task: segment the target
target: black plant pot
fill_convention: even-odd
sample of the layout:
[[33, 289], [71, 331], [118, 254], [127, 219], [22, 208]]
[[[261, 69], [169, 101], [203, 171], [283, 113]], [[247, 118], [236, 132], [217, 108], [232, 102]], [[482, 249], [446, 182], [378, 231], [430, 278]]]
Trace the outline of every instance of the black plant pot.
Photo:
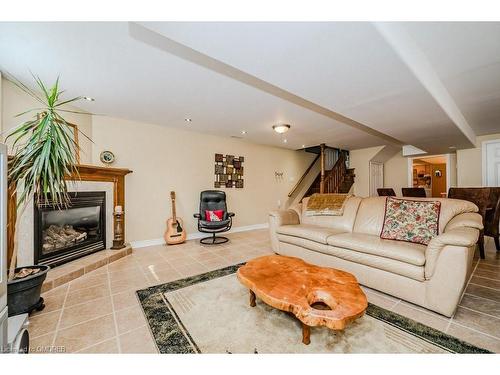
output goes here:
[[42, 285], [50, 268], [49, 266], [37, 265], [39, 266], [29, 266], [16, 268], [16, 272], [20, 271], [23, 268], [40, 268], [40, 272], [21, 279], [17, 279], [9, 281], [7, 286], [8, 292], [7, 300], [8, 304], [8, 317], [25, 313], [30, 313], [34, 310], [41, 310], [45, 307], [43, 303], [43, 298], [40, 297]]

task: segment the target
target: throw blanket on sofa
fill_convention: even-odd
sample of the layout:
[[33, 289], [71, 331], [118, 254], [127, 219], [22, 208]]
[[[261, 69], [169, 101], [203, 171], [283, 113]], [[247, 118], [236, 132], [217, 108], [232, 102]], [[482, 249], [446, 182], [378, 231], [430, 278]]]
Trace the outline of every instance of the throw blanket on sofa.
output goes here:
[[339, 216], [343, 215], [344, 207], [347, 200], [351, 195], [347, 194], [313, 194], [308, 200], [305, 214], [308, 216]]

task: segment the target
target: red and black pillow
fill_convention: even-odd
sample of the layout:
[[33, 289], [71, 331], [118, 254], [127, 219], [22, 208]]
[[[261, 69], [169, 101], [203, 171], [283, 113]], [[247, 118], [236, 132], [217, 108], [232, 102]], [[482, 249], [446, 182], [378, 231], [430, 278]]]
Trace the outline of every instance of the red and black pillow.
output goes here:
[[224, 210], [205, 210], [205, 220], [208, 221], [212, 222], [213, 221], [222, 221], [223, 219], [224, 214]]

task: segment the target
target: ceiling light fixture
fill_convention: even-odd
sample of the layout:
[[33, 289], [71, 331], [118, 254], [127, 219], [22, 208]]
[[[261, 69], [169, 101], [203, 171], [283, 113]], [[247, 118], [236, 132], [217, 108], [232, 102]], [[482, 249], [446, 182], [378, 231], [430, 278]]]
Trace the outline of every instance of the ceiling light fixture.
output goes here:
[[192, 122], [192, 119], [190, 118], [185, 118], [184, 121], [187, 122]]
[[285, 139], [287, 138], [283, 139], [283, 143], [287, 143], [287, 139]]
[[449, 146], [449, 149], [456, 149], [456, 146]]
[[287, 124], [278, 124], [273, 126], [272, 125], [273, 130], [278, 133], [281, 134], [286, 133], [291, 127], [291, 125]]
[[241, 134], [245, 135], [246, 133], [247, 135], [247, 131], [243, 130], [242, 129]]
[[91, 97], [85, 96], [83, 96], [82, 99], [93, 102], [94, 100], [95, 102], [95, 99]]

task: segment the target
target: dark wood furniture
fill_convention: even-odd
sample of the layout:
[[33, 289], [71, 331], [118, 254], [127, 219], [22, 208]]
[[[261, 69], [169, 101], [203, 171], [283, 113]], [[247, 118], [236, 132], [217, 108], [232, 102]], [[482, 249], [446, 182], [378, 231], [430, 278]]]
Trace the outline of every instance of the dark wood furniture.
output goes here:
[[[133, 171], [128, 169], [84, 165], [77, 165], [78, 175], [67, 176], [66, 180], [79, 181], [88, 181], [109, 182], [113, 182], [113, 190], [114, 194], [113, 207], [120, 206], [125, 210], [125, 176]], [[7, 230], [7, 241], [8, 265], [11, 259], [14, 247], [14, 228], [16, 221], [17, 214], [16, 205], [16, 195], [12, 188], [9, 191], [9, 197], [7, 207], [8, 211]], [[120, 219], [120, 224], [124, 232], [125, 224], [125, 220], [123, 216]], [[116, 245], [123, 245], [125, 236], [122, 232], [121, 239], [122, 243]], [[116, 218], [115, 216], [113, 228], [116, 228]]]
[[378, 197], [379, 196], [396, 196], [396, 194], [393, 188], [377, 188]]
[[426, 197], [426, 193], [424, 188], [402, 188], [402, 193], [403, 197]]
[[486, 213], [484, 225], [484, 235], [490, 236], [494, 238], [495, 245], [497, 251], [500, 251], [500, 243], [499, 238], [500, 232], [499, 228], [500, 210], [500, 187], [490, 187], [490, 195], [489, 204]]
[[362, 316], [367, 308], [367, 298], [353, 275], [343, 271], [309, 264], [298, 258], [276, 255], [270, 255], [257, 258], [250, 261], [240, 268], [237, 273], [238, 280], [250, 290], [250, 306], [255, 306], [256, 296], [269, 305], [280, 310], [294, 314], [302, 323], [303, 344], [310, 344], [310, 326], [325, 326], [333, 330], [343, 330], [348, 323]]
[[[460, 199], [469, 201], [477, 205], [479, 210], [478, 212], [482, 217], [483, 221], [483, 225], [486, 221], [486, 215], [487, 209], [490, 203], [490, 188], [477, 187], [479, 188], [450, 188], [448, 194], [448, 198], [455, 199]], [[485, 259], [484, 246], [484, 229], [479, 233], [478, 243], [480, 254], [481, 259]]]

